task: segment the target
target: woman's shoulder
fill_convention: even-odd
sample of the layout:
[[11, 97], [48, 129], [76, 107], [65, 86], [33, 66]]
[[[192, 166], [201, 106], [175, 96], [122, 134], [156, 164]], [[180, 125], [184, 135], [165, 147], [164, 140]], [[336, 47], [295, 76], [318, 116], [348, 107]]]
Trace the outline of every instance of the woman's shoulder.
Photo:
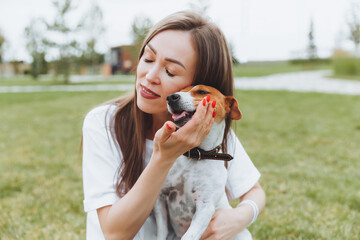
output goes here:
[[87, 113], [86, 117], [91, 117], [95, 116], [104, 115], [114, 114], [117, 108], [115, 104], [103, 104], [105, 105], [100, 105], [92, 109]]
[[84, 126], [90, 125], [93, 124], [99, 124], [104, 126], [108, 124], [116, 112], [117, 106], [113, 104], [104, 104], [106, 105], [101, 105], [94, 108], [89, 111], [86, 115], [84, 121]]

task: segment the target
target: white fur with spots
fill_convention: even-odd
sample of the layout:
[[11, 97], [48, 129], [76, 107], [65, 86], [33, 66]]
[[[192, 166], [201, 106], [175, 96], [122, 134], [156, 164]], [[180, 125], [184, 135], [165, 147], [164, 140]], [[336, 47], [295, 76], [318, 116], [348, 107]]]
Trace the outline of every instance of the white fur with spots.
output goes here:
[[[178, 237], [184, 240], [196, 240], [200, 238], [207, 227], [216, 209], [227, 209], [231, 208], [225, 192], [225, 187], [227, 179], [227, 172], [223, 161], [213, 160], [198, 160], [190, 159], [184, 156], [180, 156], [171, 168], [165, 181], [158, 199], [154, 207], [154, 211], [157, 223], [157, 240], [166, 240], [168, 233], [168, 220], [170, 220], [170, 224]], [[221, 144], [223, 137], [225, 126], [225, 120], [219, 123], [214, 123], [209, 133], [199, 146], [201, 149], [210, 150]], [[179, 103], [184, 111], [193, 111], [197, 108], [193, 105], [194, 100], [189, 92], [177, 92], [181, 97]], [[239, 240], [251, 239], [251, 235], [247, 229], [238, 234], [234, 239]], [[170, 113], [172, 109], [168, 106]]]

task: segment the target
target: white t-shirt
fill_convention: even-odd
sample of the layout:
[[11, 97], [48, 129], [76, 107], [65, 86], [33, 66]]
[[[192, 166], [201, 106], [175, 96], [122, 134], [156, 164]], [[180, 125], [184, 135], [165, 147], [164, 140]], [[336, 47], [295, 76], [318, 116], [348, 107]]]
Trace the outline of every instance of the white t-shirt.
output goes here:
[[[115, 184], [117, 179], [116, 175], [118, 167], [122, 160], [122, 156], [121, 151], [116, 150], [118, 145], [114, 142], [110, 132], [110, 121], [116, 110], [116, 106], [112, 105], [105, 105], [94, 108], [86, 115], [83, 126], [83, 176], [84, 198], [84, 209], [87, 214], [87, 240], [100, 240], [104, 238], [99, 222], [96, 209], [113, 204], [120, 199], [116, 196]], [[231, 129], [228, 140], [228, 152], [235, 158], [228, 164], [228, 174], [227, 187], [233, 199], [238, 198], [250, 190], [258, 181], [260, 177], [260, 173], [253, 164], [234, 132]], [[156, 222], [152, 213], [146, 221], [134, 239], [137, 240], [144, 239], [149, 240], [156, 239]], [[146, 140], [145, 164], [147, 165], [152, 154], [153, 148], [153, 140]]]

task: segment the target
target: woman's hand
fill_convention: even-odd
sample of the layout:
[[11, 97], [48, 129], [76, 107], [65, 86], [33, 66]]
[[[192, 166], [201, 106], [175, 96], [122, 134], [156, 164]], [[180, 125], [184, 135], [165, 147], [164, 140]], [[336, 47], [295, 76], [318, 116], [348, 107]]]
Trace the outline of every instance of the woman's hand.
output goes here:
[[[203, 234], [200, 240], [233, 239], [234, 236], [244, 230], [250, 223], [254, 215], [254, 212], [252, 208], [249, 204], [245, 204], [239, 205], [236, 208], [219, 210], [215, 211], [215, 212], [207, 228]], [[256, 183], [252, 189], [251, 189], [240, 198], [240, 202], [244, 200], [250, 200], [254, 201], [257, 205], [259, 209], [259, 213], [262, 212], [265, 205], [266, 198], [265, 193], [259, 183]]]
[[206, 96], [198, 105], [196, 111], [191, 120], [182, 127], [177, 131], [175, 132], [176, 128], [174, 123], [168, 120], [156, 133], [154, 139], [154, 154], [160, 154], [162, 157], [162, 159], [169, 159], [169, 162], [173, 163], [175, 159], [192, 148], [197, 147], [209, 132], [214, 121], [214, 108], [207, 100]]
[[235, 209], [228, 209], [216, 210], [207, 228], [200, 239], [201, 240], [232, 240], [240, 232], [245, 229], [248, 223], [240, 219], [241, 214], [250, 214], [241, 210], [248, 211], [247, 209], [233, 208]]

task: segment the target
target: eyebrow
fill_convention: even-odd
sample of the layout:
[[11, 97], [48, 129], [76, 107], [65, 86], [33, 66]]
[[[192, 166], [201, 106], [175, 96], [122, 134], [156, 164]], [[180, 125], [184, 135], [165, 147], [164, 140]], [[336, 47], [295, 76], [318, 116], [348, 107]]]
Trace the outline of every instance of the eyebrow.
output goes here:
[[[171, 62], [177, 64], [181, 66], [186, 70], [185, 66], [180, 62], [177, 60], [170, 58], [165, 58], [166, 61]], [[156, 56], [157, 52], [149, 42], [147, 45], [150, 49]]]

